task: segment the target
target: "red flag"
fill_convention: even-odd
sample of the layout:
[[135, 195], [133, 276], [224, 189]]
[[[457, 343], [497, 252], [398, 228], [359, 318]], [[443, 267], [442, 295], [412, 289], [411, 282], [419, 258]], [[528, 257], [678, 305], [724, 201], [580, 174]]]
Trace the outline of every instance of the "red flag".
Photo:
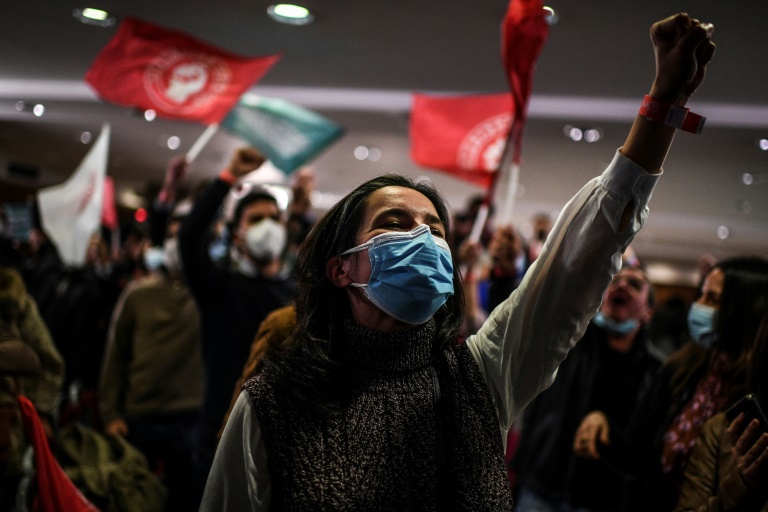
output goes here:
[[505, 18], [502, 24], [502, 42], [501, 55], [511, 89], [516, 115], [511, 129], [510, 138], [513, 145], [512, 163], [520, 164], [522, 135], [527, 115], [527, 106], [531, 91], [535, 64], [548, 36], [549, 28], [546, 19], [546, 12], [543, 8], [541, 0], [510, 0]]
[[34, 406], [30, 400], [20, 394], [17, 398], [26, 435], [34, 449], [34, 462], [37, 480], [37, 502], [32, 506], [32, 511], [47, 512], [98, 512], [97, 508], [82, 494], [66, 475], [52, 453], [48, 444], [41, 421]]
[[459, 178], [488, 188], [499, 165], [507, 135], [512, 121], [514, 109], [510, 93], [489, 95], [471, 96], [431, 96], [420, 94], [414, 94], [410, 123], [411, 158], [419, 165], [447, 172]]
[[126, 16], [116, 34], [96, 58], [85, 78], [103, 100], [123, 106], [155, 110], [159, 116], [196, 121], [208, 124], [218, 123], [238, 101], [242, 94], [263, 76], [278, 59], [279, 55], [250, 58], [243, 57], [210, 45], [179, 32]]
[[116, 207], [114, 193], [114, 183], [111, 177], [106, 176], [104, 182], [103, 189], [104, 189], [101, 214], [101, 224], [111, 230], [115, 230], [118, 224]]

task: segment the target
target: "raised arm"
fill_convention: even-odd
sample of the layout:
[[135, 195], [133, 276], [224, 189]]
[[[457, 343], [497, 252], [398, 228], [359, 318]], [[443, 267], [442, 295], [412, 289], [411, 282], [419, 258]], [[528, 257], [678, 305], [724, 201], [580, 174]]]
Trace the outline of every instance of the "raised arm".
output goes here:
[[[703, 81], [708, 63], [714, 54], [716, 45], [710, 39], [715, 27], [708, 23], [702, 23], [682, 13], [657, 22], [651, 27], [650, 34], [654, 48], [656, 64], [656, 76], [649, 93], [651, 97], [677, 106], [684, 107], [688, 99]], [[638, 115], [620, 152], [652, 174], [659, 173], [675, 134], [675, 128], [662, 123], [652, 121], [643, 116]]]
[[243, 148], [236, 151], [229, 165], [209, 186], [195, 202], [191, 211], [182, 223], [179, 233], [179, 247], [183, 268], [188, 285], [198, 300], [205, 295], [201, 290], [206, 290], [217, 284], [217, 274], [214, 263], [209, 254], [207, 244], [209, 231], [220, 207], [231, 187], [243, 176], [259, 167], [264, 161], [264, 157], [256, 150], [252, 148]]
[[[486, 379], [503, 429], [509, 427], [519, 411], [554, 380], [556, 369], [582, 335], [589, 321], [599, 308], [603, 292], [621, 265], [621, 256], [643, 224], [648, 214], [647, 204], [674, 135], [674, 127], [638, 115], [624, 145], [603, 175], [587, 184], [563, 209], [539, 257], [527, 273], [521, 285], [491, 316], [478, 333], [467, 342]], [[651, 30], [657, 65], [656, 74], [650, 94], [658, 100], [683, 104], [703, 80], [705, 69], [714, 52], [714, 46], [708, 38], [713, 28], [681, 14], [655, 23]]]

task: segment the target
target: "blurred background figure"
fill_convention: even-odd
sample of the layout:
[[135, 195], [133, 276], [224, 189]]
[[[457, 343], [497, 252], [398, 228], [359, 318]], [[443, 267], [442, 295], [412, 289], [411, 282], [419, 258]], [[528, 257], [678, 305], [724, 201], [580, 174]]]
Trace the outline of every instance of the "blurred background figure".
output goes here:
[[168, 510], [193, 510], [197, 504], [191, 501], [187, 486], [191, 476], [194, 433], [203, 396], [205, 374], [202, 364], [199, 315], [192, 296], [183, 281], [176, 237], [172, 235], [164, 241], [162, 265], [149, 275], [134, 282], [126, 288], [115, 310], [101, 384], [101, 411], [106, 433], [124, 437], [146, 456], [151, 468], [161, 477], [169, 491]]
[[[39, 363], [40, 370], [36, 375], [22, 378], [20, 382], [24, 395], [32, 401], [39, 415], [48, 439], [53, 440], [56, 412], [64, 378], [64, 364], [38, 311], [35, 302], [29, 294], [19, 273], [13, 269], [0, 266], [0, 344], [11, 343], [21, 343], [31, 349]], [[19, 391], [12, 377], [0, 374], [0, 506], [1, 510], [11, 510], [6, 505], [14, 499], [22, 473], [22, 456], [26, 443], [20, 422], [16, 396]]]
[[768, 308], [768, 260], [757, 257], [739, 257], [718, 262], [705, 277], [699, 297], [689, 310], [688, 325], [692, 341], [668, 358], [646, 394], [639, 402], [625, 430], [616, 427], [604, 413], [595, 410], [586, 416], [577, 430], [575, 450], [582, 457], [603, 458], [637, 479], [635, 488], [625, 506], [632, 510], [672, 510], [677, 502], [679, 490], [688, 459], [705, 422], [715, 414], [726, 409], [745, 394], [745, 376], [748, 360], [763, 312]]
[[[684, 473], [684, 478], [676, 511], [720, 510], [725, 511], [768, 511], [768, 424], [755, 424], [751, 417], [736, 417], [731, 423], [724, 413], [718, 413], [705, 423]], [[768, 370], [768, 310], [764, 316], [753, 347], [750, 351], [748, 358], [745, 389], [756, 396], [763, 412], [768, 411], [768, 380], [765, 375]]]
[[512, 224], [501, 226], [494, 230], [488, 249], [491, 265], [488, 274], [488, 286], [486, 308], [488, 312], [492, 311], [518, 287], [530, 265], [531, 261], [528, 256], [528, 252], [518, 231]]
[[66, 391], [62, 405], [62, 420], [66, 421], [72, 414], [81, 414], [94, 424], [96, 409], [96, 393], [110, 318], [120, 291], [111, 261], [109, 247], [100, 233], [93, 233], [88, 246], [85, 265], [78, 267], [60, 267], [53, 292], [41, 306], [40, 311], [58, 349], [63, 356], [66, 368], [64, 387]]
[[[451, 238], [449, 241], [452, 253], [455, 253], [464, 242], [468, 240], [476, 221], [479, 210], [485, 199], [483, 195], [473, 195], [467, 201], [464, 208], [453, 215], [451, 229], [452, 227]], [[482, 247], [487, 248], [493, 232], [493, 220], [494, 208], [492, 204], [489, 210], [487, 220], [481, 232], [479, 241]]]
[[573, 451], [574, 436], [581, 420], [588, 412], [597, 409], [602, 410], [618, 428], [625, 426], [639, 397], [648, 387], [660, 364], [648, 351], [647, 326], [653, 314], [655, 301], [653, 288], [644, 269], [637, 266], [624, 265], [605, 291], [600, 311], [592, 320], [582, 338], [561, 365], [553, 385], [543, 392], [526, 408], [519, 443], [511, 463], [516, 478], [517, 490], [516, 511], [554, 511], [568, 510], [591, 511], [618, 510], [625, 486], [625, 476], [602, 461], [579, 459]]
[[288, 207], [286, 223], [287, 237], [287, 245], [284, 260], [286, 271], [291, 272], [295, 263], [299, 248], [317, 220], [312, 210], [312, 194], [315, 189], [315, 176], [312, 167], [303, 167], [294, 173], [291, 187], [292, 197]]
[[273, 310], [286, 305], [293, 300], [295, 285], [282, 263], [287, 240], [286, 228], [276, 198], [264, 188], [253, 187], [238, 200], [227, 226], [228, 237], [227, 256], [220, 262], [213, 261], [209, 248], [212, 230], [222, 203], [238, 180], [264, 164], [264, 157], [253, 148], [244, 148], [235, 152], [228, 168], [203, 191], [184, 220], [179, 231], [179, 249], [185, 278], [200, 313], [203, 357], [206, 373], [206, 385], [194, 455], [195, 472], [193, 493], [199, 493], [200, 500], [216, 445], [216, 435], [228, 408], [234, 384], [240, 376], [248, 357], [250, 346], [262, 321]]
[[544, 213], [538, 213], [531, 219], [532, 229], [532, 234], [528, 242], [528, 257], [531, 262], [535, 260], [539, 255], [548, 236], [552, 229], [553, 225], [551, 215]]

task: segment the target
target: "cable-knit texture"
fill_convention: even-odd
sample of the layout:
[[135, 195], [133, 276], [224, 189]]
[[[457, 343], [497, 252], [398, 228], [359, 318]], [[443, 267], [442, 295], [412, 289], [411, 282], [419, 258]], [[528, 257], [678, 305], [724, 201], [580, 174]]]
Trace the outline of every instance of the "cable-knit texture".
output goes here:
[[272, 509], [291, 511], [375, 511], [436, 510], [498, 511], [512, 508], [497, 419], [485, 383], [467, 347], [451, 345], [437, 351], [436, 328], [434, 320], [411, 330], [393, 333], [372, 331], [348, 322], [344, 326], [344, 335], [334, 339], [333, 353], [343, 365], [348, 392], [341, 413], [332, 418], [318, 418], [300, 407], [290, 395], [278, 389], [272, 381], [267, 363], [260, 374], [245, 383], [265, 439], [272, 490]]

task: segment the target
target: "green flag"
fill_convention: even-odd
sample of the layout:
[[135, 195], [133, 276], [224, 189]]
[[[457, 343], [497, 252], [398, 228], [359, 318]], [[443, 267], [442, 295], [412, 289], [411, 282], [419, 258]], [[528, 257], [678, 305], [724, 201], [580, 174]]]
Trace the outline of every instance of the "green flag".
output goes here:
[[273, 165], [288, 175], [310, 160], [343, 134], [343, 128], [329, 120], [313, 112], [283, 100], [248, 95], [242, 98], [220, 125], [232, 134], [241, 138], [264, 153]]

